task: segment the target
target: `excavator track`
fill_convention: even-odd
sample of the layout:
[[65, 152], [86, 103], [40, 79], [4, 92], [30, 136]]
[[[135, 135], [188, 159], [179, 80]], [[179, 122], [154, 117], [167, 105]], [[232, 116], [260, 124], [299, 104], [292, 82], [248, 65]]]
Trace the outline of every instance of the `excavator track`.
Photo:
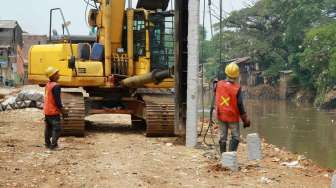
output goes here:
[[145, 103], [144, 116], [146, 124], [146, 136], [174, 136], [175, 107], [173, 94], [165, 92], [160, 93], [159, 91], [155, 93], [150, 93], [142, 94], [142, 97]]
[[63, 92], [62, 90], [62, 101], [64, 106], [69, 112], [68, 117], [65, 118], [61, 120], [61, 125], [63, 129], [62, 134], [62, 136], [84, 136], [85, 132], [85, 105], [83, 95], [81, 92]]

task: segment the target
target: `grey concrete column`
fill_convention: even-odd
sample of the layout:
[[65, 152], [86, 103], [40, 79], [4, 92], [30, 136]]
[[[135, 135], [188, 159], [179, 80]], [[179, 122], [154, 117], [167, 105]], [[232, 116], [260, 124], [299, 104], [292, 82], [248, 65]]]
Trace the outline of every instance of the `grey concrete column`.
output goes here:
[[197, 142], [197, 131], [198, 117], [197, 113], [198, 109], [198, 84], [199, 50], [199, 22], [200, 0], [189, 0], [188, 8], [189, 12], [188, 25], [188, 65], [187, 88], [187, 108], [186, 131], [186, 147], [192, 147], [196, 146]]

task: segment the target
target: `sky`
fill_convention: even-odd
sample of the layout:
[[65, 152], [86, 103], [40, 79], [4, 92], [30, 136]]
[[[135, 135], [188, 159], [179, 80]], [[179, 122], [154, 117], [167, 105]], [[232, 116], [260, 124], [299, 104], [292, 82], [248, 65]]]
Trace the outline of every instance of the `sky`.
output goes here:
[[[86, 5], [84, 0], [9, 0], [0, 0], [1, 5], [0, 8], [0, 20], [17, 20], [22, 29], [27, 32], [31, 34], [48, 34], [49, 30], [49, 10], [52, 8], [62, 8], [65, 17], [67, 21], [71, 21], [71, 25], [69, 27], [71, 34], [88, 34], [89, 30], [85, 20], [85, 9]], [[223, 0], [223, 8], [224, 12], [223, 15], [234, 10], [240, 9], [247, 6], [251, 0]], [[216, 6], [218, 8], [219, 0], [211, 0], [214, 10]], [[210, 28], [209, 19], [208, 13], [206, 13], [206, 28]], [[59, 23], [55, 23], [59, 26], [57, 29], [59, 32], [61, 31]], [[201, 0], [201, 11], [202, 13], [203, 1]], [[136, 0], [133, 0], [133, 7], [136, 3]], [[208, 4], [208, 0], [206, 0], [206, 5]], [[213, 17], [214, 22], [217, 20]], [[206, 12], [208, 12], [208, 8], [206, 8]], [[56, 15], [55, 16], [55, 20], [57, 21]], [[200, 17], [202, 18], [202, 14]]]

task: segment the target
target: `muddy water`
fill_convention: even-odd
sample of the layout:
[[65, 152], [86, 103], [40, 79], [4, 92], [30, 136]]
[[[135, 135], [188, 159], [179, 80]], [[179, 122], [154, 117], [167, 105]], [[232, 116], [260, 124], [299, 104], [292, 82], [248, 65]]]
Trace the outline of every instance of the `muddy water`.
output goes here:
[[318, 163], [323, 167], [336, 168], [336, 112], [328, 112], [319, 110], [310, 106], [299, 106], [283, 101], [273, 101], [247, 100], [245, 103], [247, 110], [252, 122], [253, 127], [249, 130], [244, 131], [244, 134], [251, 132], [257, 132], [270, 143], [278, 146], [279, 147], [284, 147], [288, 150], [295, 153], [302, 154]]

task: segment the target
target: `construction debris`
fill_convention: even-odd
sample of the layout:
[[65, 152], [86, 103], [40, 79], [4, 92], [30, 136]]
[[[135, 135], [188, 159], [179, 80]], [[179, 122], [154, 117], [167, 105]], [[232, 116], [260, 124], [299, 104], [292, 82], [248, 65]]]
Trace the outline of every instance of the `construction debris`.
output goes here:
[[286, 166], [290, 168], [301, 168], [301, 164], [300, 166], [299, 161], [293, 161], [289, 162], [285, 162], [281, 163], [281, 165]]
[[4, 101], [0, 103], [0, 111], [5, 111], [17, 109], [28, 108], [37, 108], [42, 109], [43, 107], [43, 102], [44, 96], [43, 92], [31, 90], [24, 90], [22, 91], [16, 95], [12, 96], [7, 96], [7, 97]]

